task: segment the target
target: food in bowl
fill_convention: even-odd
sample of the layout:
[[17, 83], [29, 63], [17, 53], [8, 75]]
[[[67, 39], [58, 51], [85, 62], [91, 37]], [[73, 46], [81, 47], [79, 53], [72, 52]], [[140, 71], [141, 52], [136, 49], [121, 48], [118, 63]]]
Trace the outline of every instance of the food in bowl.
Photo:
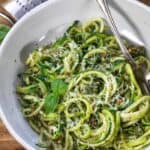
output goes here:
[[[134, 149], [141, 150], [150, 144], [150, 96], [142, 94], [142, 92], [136, 80], [131, 66], [125, 59], [114, 37], [110, 32], [108, 27], [103, 19], [99, 18], [90, 20], [84, 24], [76, 21], [68, 28], [64, 35], [51, 44], [35, 50], [28, 56], [26, 63], [26, 68], [24, 72], [20, 74], [20, 78], [21, 84], [17, 88], [17, 92], [19, 96], [23, 114], [26, 118], [31, 126], [39, 135], [39, 141], [37, 142], [39, 146], [57, 150], [92, 150], [104, 149], [127, 150]], [[137, 64], [144, 63], [150, 72], [150, 62], [145, 54], [144, 49], [136, 47], [125, 41], [126, 45]]]

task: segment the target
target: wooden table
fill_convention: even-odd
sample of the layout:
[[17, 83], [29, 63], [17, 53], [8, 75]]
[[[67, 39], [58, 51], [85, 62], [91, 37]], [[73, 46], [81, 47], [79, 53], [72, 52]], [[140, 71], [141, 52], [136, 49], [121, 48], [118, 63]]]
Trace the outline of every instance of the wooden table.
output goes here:
[[17, 142], [16, 141], [8, 132], [6, 128], [4, 126], [2, 122], [0, 120], [0, 150], [24, 150], [22, 146]]
[[142, 2], [150, 6], [150, 0], [139, 0]]
[[[24, 150], [22, 146], [17, 142], [16, 141], [8, 132], [6, 128], [4, 126], [2, 122], [0, 120], [0, 150]], [[148, 5], [150, 5], [150, 0], [141, 0], [142, 2]]]

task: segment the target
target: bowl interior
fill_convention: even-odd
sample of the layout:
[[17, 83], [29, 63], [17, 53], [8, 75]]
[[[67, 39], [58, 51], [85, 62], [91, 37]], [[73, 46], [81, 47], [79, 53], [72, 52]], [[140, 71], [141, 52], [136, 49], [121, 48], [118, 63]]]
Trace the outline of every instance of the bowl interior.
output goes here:
[[[101, 16], [103, 16], [101, 12], [97, 11], [99, 10], [94, 0], [51, 0], [33, 10], [32, 12], [21, 19], [14, 27], [8, 35], [5, 40], [1, 47], [0, 52], [0, 68], [1, 72], [0, 77], [0, 112], [2, 119], [6, 125], [9, 130], [15, 137], [20, 142], [28, 149], [39, 149], [36, 145], [38, 138], [37, 134], [31, 129], [26, 121], [23, 117], [20, 110], [20, 106], [16, 94], [15, 89], [17, 82], [17, 75], [21, 72], [23, 68], [23, 64], [21, 60], [21, 56], [22, 50], [24, 46], [32, 42], [37, 41], [50, 30], [60, 25], [73, 22], [75, 20], [87, 20], [85, 19]], [[132, 0], [126, 0], [122, 1], [118, 0], [114, 0], [113, 2], [110, 0], [110, 4], [113, 15], [121, 33], [128, 37], [130, 39], [134, 39], [145, 43], [146, 48], [150, 47], [150, 37], [149, 39], [150, 31], [149, 29], [150, 25], [150, 18], [149, 20], [150, 12], [149, 8], [137, 3]], [[147, 50], [148, 55], [150, 56], [150, 51]], [[58, 32], [56, 38], [60, 33]]]

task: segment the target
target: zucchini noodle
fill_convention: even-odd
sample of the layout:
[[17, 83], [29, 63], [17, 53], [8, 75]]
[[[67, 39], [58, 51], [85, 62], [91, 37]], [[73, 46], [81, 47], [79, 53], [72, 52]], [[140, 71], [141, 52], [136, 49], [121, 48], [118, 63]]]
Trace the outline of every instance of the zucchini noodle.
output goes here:
[[[26, 118], [33, 130], [39, 134], [39, 143], [37, 140], [37, 146], [53, 150], [141, 150], [150, 145], [150, 95], [144, 95], [141, 90], [135, 77], [131, 66], [126, 61], [115, 39], [104, 20], [100, 18], [96, 19], [88, 20], [88, 22], [82, 25], [79, 21], [75, 21], [67, 30], [62, 37], [59, 38], [54, 42], [48, 45], [35, 50], [30, 54], [26, 61], [26, 68], [24, 72], [19, 75], [21, 84], [16, 87], [21, 105], [23, 115]], [[144, 63], [148, 71], [150, 71], [150, 61], [146, 56], [143, 48], [134, 46], [125, 41], [126, 46], [138, 65], [139, 65]]]

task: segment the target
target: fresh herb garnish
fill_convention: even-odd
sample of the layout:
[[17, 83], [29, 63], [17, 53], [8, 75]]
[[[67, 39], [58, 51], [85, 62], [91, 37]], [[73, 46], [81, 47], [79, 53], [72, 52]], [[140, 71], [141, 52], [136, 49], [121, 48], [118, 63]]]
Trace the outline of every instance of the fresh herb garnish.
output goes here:
[[54, 80], [53, 82], [52, 80], [51, 87], [52, 92], [48, 95], [46, 96], [45, 101], [44, 107], [47, 114], [50, 113], [54, 112], [59, 102], [60, 96], [62, 96], [66, 91], [68, 86], [67, 85], [63, 80]]
[[1, 43], [5, 37], [8, 32], [9, 32], [10, 29], [11, 28], [5, 25], [0, 24], [0, 45]]
[[59, 95], [60, 96], [64, 94], [66, 92], [67, 88], [67, 84], [62, 80], [55, 80], [51, 83], [51, 87], [54, 94], [55, 92], [55, 95]]

